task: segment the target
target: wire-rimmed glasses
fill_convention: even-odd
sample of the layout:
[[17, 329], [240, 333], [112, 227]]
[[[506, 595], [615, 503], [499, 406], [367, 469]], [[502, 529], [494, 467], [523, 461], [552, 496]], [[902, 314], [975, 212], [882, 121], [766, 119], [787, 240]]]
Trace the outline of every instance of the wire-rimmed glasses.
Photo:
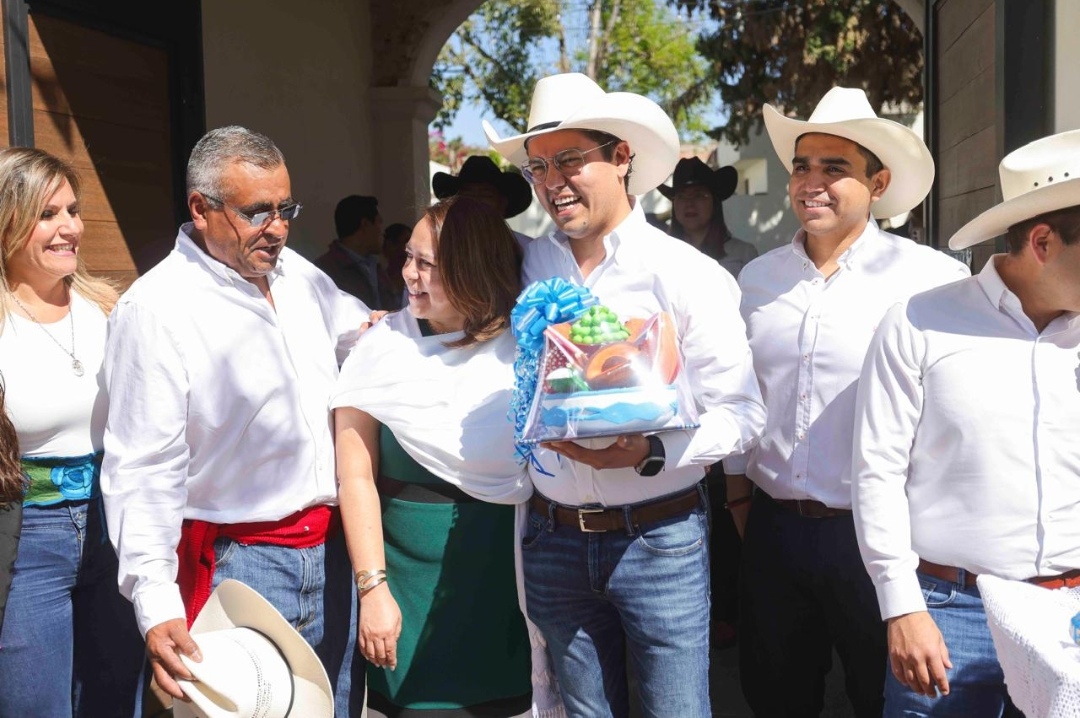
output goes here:
[[580, 172], [585, 163], [585, 155], [618, 142], [620, 140], [613, 140], [604, 144], [585, 150], [570, 148], [560, 151], [550, 158], [538, 157], [529, 157], [521, 166], [522, 173], [526, 180], [535, 185], [541, 184], [546, 180], [549, 166], [549, 162], [558, 171], [565, 176], [574, 176]]

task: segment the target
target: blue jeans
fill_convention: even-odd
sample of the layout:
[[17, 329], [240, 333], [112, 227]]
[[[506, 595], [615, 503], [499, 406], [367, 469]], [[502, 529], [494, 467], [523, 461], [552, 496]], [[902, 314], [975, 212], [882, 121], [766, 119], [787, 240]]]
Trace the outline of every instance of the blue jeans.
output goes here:
[[117, 590], [117, 558], [108, 538], [100, 499], [24, 507], [22, 529], [5, 622], [0, 637], [0, 718], [25, 718], [118, 717], [131, 718], [140, 705], [140, 674], [145, 658], [143, 641], [136, 624], [133, 607]]
[[556, 525], [549, 516], [530, 510], [523, 550], [525, 589], [529, 616], [545, 636], [569, 716], [622, 718], [629, 714], [627, 651], [641, 701], [642, 717], [705, 718], [711, 715], [708, 680], [710, 604], [707, 499], [700, 485], [701, 505], [675, 517], [623, 531], [584, 533], [575, 525]]
[[228, 538], [218, 538], [215, 543], [216, 568], [213, 579], [214, 588], [226, 579], [238, 580], [257, 590], [290, 622], [313, 648], [324, 665], [335, 694], [335, 714], [338, 718], [359, 717], [363, 706], [366, 663], [356, 650], [357, 602], [350, 563], [345, 546], [343, 531], [339, 527], [323, 545], [301, 549], [269, 545], [244, 545]]
[[985, 718], [1016, 717], [1022, 715], [1013, 705], [1007, 694], [1003, 673], [997, 658], [981, 597], [976, 587], [965, 588], [960, 584], [920, 574], [918, 576], [929, 613], [943, 635], [953, 667], [947, 671], [950, 693], [946, 697], [930, 698], [918, 694], [903, 686], [887, 668], [884, 718], [921, 718], [926, 717]]

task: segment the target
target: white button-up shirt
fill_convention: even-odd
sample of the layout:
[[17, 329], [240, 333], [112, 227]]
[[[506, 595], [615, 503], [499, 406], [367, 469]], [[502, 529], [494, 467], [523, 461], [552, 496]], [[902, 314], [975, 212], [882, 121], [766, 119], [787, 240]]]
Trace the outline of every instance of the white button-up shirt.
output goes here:
[[133, 600], [141, 630], [185, 614], [175, 581], [181, 523], [185, 518], [225, 524], [281, 519], [305, 507], [336, 502], [335, 462], [328, 400], [342, 362], [370, 311], [358, 300], [338, 290], [331, 279], [290, 249], [283, 249], [274, 271], [268, 276], [275, 305], [271, 306], [255, 285], [205, 253], [190, 238], [191, 224], [182, 226], [171, 254], [130, 287], [111, 315], [103, 374], [111, 406], [106, 428], [102, 486], [111, 538], [118, 549], [121, 591]]
[[883, 320], [869, 352], [858, 392], [852, 490], [858, 539], [884, 618], [926, 609], [915, 571], [919, 559], [1014, 580], [1057, 574], [1080, 566], [1080, 317], [1072, 313], [1055, 318], [1040, 334], [996, 271], [994, 257], [977, 277], [917, 296], [891, 310]]
[[[526, 283], [558, 276], [590, 289], [600, 302], [623, 316], [646, 316], [662, 309], [673, 313], [684, 367], [700, 413], [700, 429], [659, 433], [667, 454], [665, 470], [653, 477], [640, 477], [633, 468], [599, 470], [562, 458], [554, 452], [537, 446], [533, 453], [550, 476], [530, 467], [530, 474], [536, 490], [556, 502], [574, 506], [589, 504], [616, 506], [640, 502], [686, 489], [704, 477], [704, 468], [734, 451], [746, 451], [757, 441], [765, 422], [764, 410], [754, 375], [743, 323], [738, 311], [738, 286], [728, 271], [686, 243], [650, 226], [636, 202], [632, 213], [603, 241], [607, 257], [584, 278], [565, 234], [556, 231], [531, 243], [526, 252], [523, 272]], [[594, 449], [609, 445], [614, 438], [578, 440], [581, 445]]]
[[767, 427], [759, 445], [747, 456], [731, 457], [723, 463], [728, 474], [744, 473], [758, 486], [775, 499], [815, 499], [835, 508], [850, 508], [850, 473], [855, 391], [865, 354], [880, 319], [889, 306], [917, 292], [970, 276], [966, 266], [942, 253], [880, 230], [872, 218], [861, 236], [838, 259], [839, 268], [827, 279], [805, 252], [805, 233], [800, 229], [789, 246], [777, 248], [750, 262], [740, 274], [741, 307], [767, 412]]

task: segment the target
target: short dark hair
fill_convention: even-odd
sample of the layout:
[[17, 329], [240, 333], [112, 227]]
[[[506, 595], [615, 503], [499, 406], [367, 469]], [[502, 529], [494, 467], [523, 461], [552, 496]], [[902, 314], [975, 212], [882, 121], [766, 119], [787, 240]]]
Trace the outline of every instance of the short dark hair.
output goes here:
[[[865, 176], [869, 179], [885, 168], [878, 156], [862, 145], [849, 139], [838, 135], [834, 135], [843, 139], [847, 139], [855, 144], [857, 150], [866, 162]], [[794, 145], [796, 148], [800, 140], [808, 134], [830, 134], [818, 132], [812, 133], [808, 132], [799, 135], [796, 139]]]
[[340, 200], [335, 209], [334, 218], [337, 236], [339, 239], [350, 235], [360, 227], [362, 219], [373, 223], [378, 215], [378, 202], [377, 198], [370, 196], [350, 195]]
[[[578, 130], [584, 135], [599, 145], [608, 145], [599, 151], [606, 161], [610, 161], [613, 159], [615, 150], [618, 143], [623, 140], [609, 133], [597, 130]], [[627, 173], [624, 178], [624, 188], [628, 190], [629, 181], [633, 171], [633, 158], [632, 147]]]
[[402, 223], [393, 223], [386, 227], [383, 232], [384, 242], [384, 246], [392, 246], [396, 244], [404, 245], [408, 240], [412, 232], [412, 227]]
[[1065, 245], [1072, 245], [1080, 240], [1080, 204], [1041, 214], [1035, 217], [1021, 221], [1009, 227], [1006, 233], [1006, 242], [1009, 253], [1016, 255], [1021, 253], [1026, 245], [1029, 231], [1039, 224], [1046, 224], [1061, 237], [1062, 241]]
[[874, 176], [885, 168], [880, 159], [872, 152], [860, 144], [856, 143], [856, 148], [866, 161], [866, 170], [865, 174], [868, 179]]

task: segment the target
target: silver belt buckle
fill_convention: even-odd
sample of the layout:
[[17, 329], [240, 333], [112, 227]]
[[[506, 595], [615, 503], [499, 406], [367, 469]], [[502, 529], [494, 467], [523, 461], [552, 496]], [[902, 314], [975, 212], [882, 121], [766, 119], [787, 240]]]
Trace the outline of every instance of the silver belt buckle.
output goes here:
[[600, 508], [577, 508], [578, 515], [579, 527], [582, 532], [606, 532], [606, 529], [590, 529], [585, 526], [585, 515], [601, 513], [606, 509]]

